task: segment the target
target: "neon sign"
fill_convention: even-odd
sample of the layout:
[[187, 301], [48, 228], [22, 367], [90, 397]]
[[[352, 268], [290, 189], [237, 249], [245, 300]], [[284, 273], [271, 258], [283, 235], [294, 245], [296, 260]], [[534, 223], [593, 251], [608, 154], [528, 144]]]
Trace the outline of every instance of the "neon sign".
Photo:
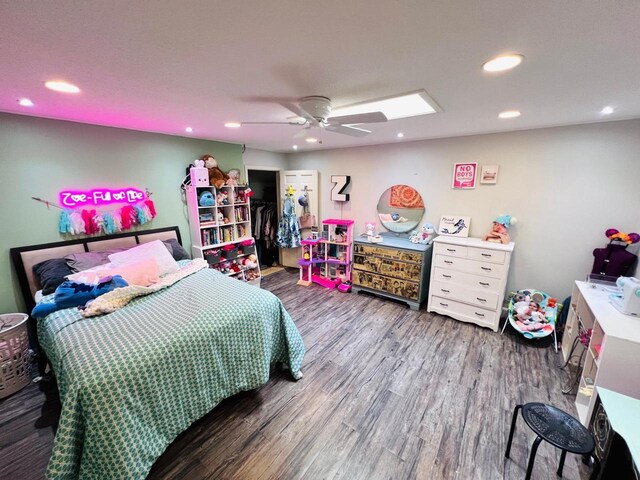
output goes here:
[[137, 203], [144, 200], [147, 196], [144, 192], [134, 188], [126, 188], [122, 189], [96, 189], [88, 191], [61, 191], [59, 194], [60, 205], [64, 207], [73, 207], [89, 205], [106, 205], [116, 203]]

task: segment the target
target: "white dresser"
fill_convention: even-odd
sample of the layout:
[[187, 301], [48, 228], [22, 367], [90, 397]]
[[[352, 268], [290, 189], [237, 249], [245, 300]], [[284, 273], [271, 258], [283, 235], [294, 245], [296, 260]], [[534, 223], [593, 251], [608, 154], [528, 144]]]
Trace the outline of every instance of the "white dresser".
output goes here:
[[434, 246], [427, 308], [429, 312], [436, 312], [463, 321], [498, 330], [501, 310], [505, 292], [511, 256], [515, 243], [503, 244], [483, 241], [477, 238], [463, 238], [440, 236], [434, 239]]

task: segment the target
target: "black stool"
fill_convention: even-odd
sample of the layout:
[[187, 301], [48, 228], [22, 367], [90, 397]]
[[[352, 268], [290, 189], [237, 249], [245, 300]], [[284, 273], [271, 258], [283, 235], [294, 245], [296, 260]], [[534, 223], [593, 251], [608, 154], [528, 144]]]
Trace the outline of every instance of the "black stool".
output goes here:
[[594, 457], [594, 470], [591, 478], [597, 478], [601, 464], [593, 453], [595, 448], [595, 441], [590, 432], [576, 419], [567, 413], [552, 406], [540, 403], [528, 403], [524, 405], [517, 405], [514, 410], [505, 457], [509, 458], [510, 451], [518, 414], [518, 410], [522, 409], [522, 416], [527, 425], [536, 433], [537, 437], [534, 441], [529, 458], [525, 480], [530, 480], [537, 450], [540, 442], [544, 440], [562, 450], [557, 475], [561, 477], [567, 452]]

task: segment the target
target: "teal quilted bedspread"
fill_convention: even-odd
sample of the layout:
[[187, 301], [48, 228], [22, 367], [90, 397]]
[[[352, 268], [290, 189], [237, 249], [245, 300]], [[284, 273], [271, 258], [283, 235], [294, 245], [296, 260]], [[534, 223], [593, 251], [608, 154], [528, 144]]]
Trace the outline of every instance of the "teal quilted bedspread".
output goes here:
[[222, 400], [239, 392], [257, 388], [268, 381], [271, 364], [278, 361], [288, 364], [295, 379], [301, 377], [300, 368], [304, 354], [304, 345], [295, 325], [278, 298], [269, 292], [227, 277], [210, 269], [204, 269], [185, 278], [169, 288], [134, 300], [121, 310], [102, 316], [83, 319], [75, 309], [58, 311], [39, 321], [39, 340], [50, 361], [57, 378], [62, 405], [61, 417], [46, 477], [53, 479], [144, 479], [155, 461], [180, 432], [207, 413]]

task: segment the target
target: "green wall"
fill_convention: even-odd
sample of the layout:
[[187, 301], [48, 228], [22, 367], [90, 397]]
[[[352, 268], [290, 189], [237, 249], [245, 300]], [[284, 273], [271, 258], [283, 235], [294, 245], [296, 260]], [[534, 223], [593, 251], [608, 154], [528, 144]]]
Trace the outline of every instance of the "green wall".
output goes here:
[[24, 308], [8, 250], [14, 247], [59, 241], [64, 239], [57, 231], [59, 212], [57, 208], [49, 209], [43, 204], [30, 199], [34, 196], [57, 202], [58, 191], [65, 188], [118, 187], [130, 186], [152, 190], [158, 216], [142, 228], [154, 228], [179, 225], [185, 246], [190, 244], [186, 205], [182, 200], [180, 184], [185, 174], [185, 167], [195, 159], [207, 153], [214, 155], [222, 169], [238, 168], [243, 172], [242, 145], [194, 139], [16, 115], [0, 113], [0, 190], [3, 200], [0, 210], [0, 313], [19, 311]]

